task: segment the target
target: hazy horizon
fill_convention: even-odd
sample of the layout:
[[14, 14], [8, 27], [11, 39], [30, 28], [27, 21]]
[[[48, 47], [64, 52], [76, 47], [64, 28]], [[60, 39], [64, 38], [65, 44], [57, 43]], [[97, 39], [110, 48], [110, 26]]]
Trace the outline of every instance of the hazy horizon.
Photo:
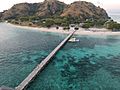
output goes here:
[[[110, 1], [106, 0], [80, 0], [82, 1], [86, 1], [91, 2], [97, 6], [101, 6], [100, 7], [105, 9], [108, 13], [109, 15], [114, 14], [112, 15], [116, 14], [120, 15], [120, 6], [119, 8], [120, 4], [120, 0], [108, 0]], [[36, 3], [45, 1], [43, 0], [21, 0], [23, 1], [19, 0], [5, 0], [1, 2], [0, 5], [0, 12], [1, 12], [10, 8], [15, 4], [20, 3], [26, 2], [31, 3]], [[81, 1], [79, 0], [58, 0], [64, 2], [67, 4], [69, 4], [75, 1]]]

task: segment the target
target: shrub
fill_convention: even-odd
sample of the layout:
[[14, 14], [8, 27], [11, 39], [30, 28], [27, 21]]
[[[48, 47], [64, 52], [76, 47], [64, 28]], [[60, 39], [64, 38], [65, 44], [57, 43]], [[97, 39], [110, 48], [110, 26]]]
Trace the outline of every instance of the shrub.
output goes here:
[[76, 30], [79, 30], [79, 28], [77, 27], [73, 28]]
[[59, 29], [58, 25], [56, 28], [57, 29]]
[[116, 22], [112, 21], [109, 21], [104, 24], [105, 28], [109, 29], [113, 31], [120, 31], [120, 24]]
[[90, 24], [88, 23], [84, 23], [86, 24], [83, 24], [82, 28], [90, 28]]

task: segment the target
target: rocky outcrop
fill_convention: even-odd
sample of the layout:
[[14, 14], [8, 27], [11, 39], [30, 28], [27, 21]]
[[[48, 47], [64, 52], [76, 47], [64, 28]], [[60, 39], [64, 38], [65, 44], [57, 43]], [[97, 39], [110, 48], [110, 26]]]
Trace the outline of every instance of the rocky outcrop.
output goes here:
[[9, 19], [18, 17], [27, 16], [34, 15], [36, 13], [37, 9], [37, 8], [39, 5], [39, 3], [30, 4], [28, 3], [22, 3], [14, 5], [11, 9], [7, 10], [2, 13], [2, 17], [0, 18], [5, 19]]
[[47, 16], [60, 15], [63, 11], [64, 9], [67, 5], [65, 3], [55, 0], [45, 0], [38, 9], [38, 11], [36, 13], [37, 16]]
[[97, 19], [101, 18], [106, 19], [108, 18], [108, 16], [105, 10], [99, 7], [97, 7], [93, 4], [89, 2], [82, 1], [78, 1], [76, 2], [75, 2], [71, 4], [66, 8], [64, 10], [62, 14], [60, 15], [63, 16], [67, 16], [76, 17], [80, 17], [82, 19], [93, 18], [97, 18]]
[[37, 16], [41, 17], [58, 16], [62, 16], [60, 17], [64, 16], [79, 17], [82, 19], [93, 18], [99, 18], [97, 19], [101, 18], [106, 19], [108, 18], [108, 16], [105, 10], [99, 7], [97, 7], [91, 3], [90, 3], [83, 1], [78, 1], [73, 3], [69, 5], [66, 4], [57, 0], [45, 0], [44, 2], [40, 3], [35, 3], [31, 4], [27, 3], [22, 3], [14, 5], [12, 8], [1, 13], [0, 14], [0, 18], [3, 19], [13, 19], [18, 17], [29, 16]]

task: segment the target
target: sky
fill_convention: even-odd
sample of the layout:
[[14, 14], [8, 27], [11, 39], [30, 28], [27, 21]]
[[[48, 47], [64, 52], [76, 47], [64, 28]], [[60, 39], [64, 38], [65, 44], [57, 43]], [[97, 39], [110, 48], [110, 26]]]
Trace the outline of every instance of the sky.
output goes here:
[[[110, 14], [119, 14], [120, 16], [120, 0], [82, 0], [82, 1], [86, 1], [94, 3], [96, 6], [99, 6], [103, 8]], [[1, 11], [6, 10], [10, 8], [15, 4], [25, 2], [32, 3], [45, 1], [43, 0], [1, 0], [0, 5], [0, 12], [3, 12]], [[62, 1], [68, 4], [69, 4], [75, 1], [79, 1], [81, 0], [60, 0], [58, 1]]]

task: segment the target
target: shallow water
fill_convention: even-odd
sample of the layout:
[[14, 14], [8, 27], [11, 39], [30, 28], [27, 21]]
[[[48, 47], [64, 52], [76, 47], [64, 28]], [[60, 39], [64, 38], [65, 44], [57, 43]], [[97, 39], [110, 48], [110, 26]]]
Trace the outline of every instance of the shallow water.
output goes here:
[[[80, 42], [74, 43], [70, 43], [70, 42], [65, 45], [62, 50], [60, 50], [50, 63], [45, 69], [42, 73], [40, 73], [33, 83], [32, 82], [27, 90], [119, 90], [120, 88], [120, 36], [106, 36], [102, 37], [98, 36], [73, 36], [80, 39]], [[12, 87], [14, 87], [18, 85], [32, 70], [35, 66], [53, 50], [66, 36], [66, 35], [57, 34], [49, 33], [45, 33], [37, 31], [31, 30], [25, 30], [18, 28], [12, 27], [8, 25], [4, 24], [0, 24], [0, 85], [4, 85]]]
[[37, 64], [41, 62], [41, 60], [45, 58], [60, 42], [64, 39], [65, 35], [54, 34], [50, 33], [45, 33], [33, 30], [29, 30], [17, 28], [18, 27], [13, 27], [7, 24], [1, 23], [0, 26], [0, 86], [4, 85], [7, 86], [14, 87], [18, 85], [32, 70]]
[[120, 37], [118, 36], [110, 36], [100, 37], [82, 36], [75, 36], [80, 39], [80, 42], [76, 43], [70, 43], [66, 44], [64, 48], [57, 54], [53, 60], [43, 72], [39, 74], [39, 75], [36, 80], [32, 83], [28, 89], [29, 90], [119, 90], [120, 88]]

